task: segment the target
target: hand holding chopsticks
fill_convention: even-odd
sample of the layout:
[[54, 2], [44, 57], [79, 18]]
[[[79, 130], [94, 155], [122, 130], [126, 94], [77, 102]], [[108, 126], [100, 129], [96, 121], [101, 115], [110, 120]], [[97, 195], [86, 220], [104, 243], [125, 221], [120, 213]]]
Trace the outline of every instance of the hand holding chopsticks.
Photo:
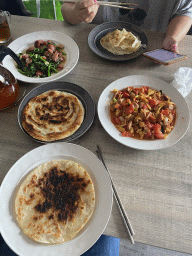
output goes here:
[[96, 154], [97, 152], [98, 157], [101, 161], [106, 169], [109, 175], [111, 181], [112, 187], [116, 201], [120, 211], [122, 217], [124, 222], [130, 239], [132, 243], [133, 245], [134, 243], [134, 241], [132, 236], [134, 235], [134, 232], [130, 222], [124, 208], [120, 199], [117, 192], [113, 182], [110, 174], [108, 169], [107, 168], [103, 158], [101, 150], [99, 146], [97, 144], [97, 149]]

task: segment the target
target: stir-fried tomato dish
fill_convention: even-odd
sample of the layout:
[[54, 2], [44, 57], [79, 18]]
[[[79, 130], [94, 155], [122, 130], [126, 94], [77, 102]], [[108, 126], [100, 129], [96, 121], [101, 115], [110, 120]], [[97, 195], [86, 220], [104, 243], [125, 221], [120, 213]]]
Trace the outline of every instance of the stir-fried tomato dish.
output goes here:
[[176, 108], [175, 104], [171, 101], [170, 97], [162, 93], [162, 91], [158, 91], [147, 86], [143, 86], [139, 88], [130, 87], [120, 90], [116, 89], [112, 91], [113, 95], [112, 99], [110, 103], [110, 114], [112, 122], [120, 132], [122, 136], [135, 138], [136, 139], [146, 139], [150, 140], [159, 139], [165, 139], [174, 127], [176, 118]]

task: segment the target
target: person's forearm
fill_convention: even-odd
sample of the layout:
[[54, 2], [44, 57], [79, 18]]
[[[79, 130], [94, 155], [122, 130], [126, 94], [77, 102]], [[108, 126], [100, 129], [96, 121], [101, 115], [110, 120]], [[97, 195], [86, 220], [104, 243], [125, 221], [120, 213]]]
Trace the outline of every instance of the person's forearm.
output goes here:
[[64, 19], [67, 23], [73, 24], [71, 25], [76, 25], [82, 22], [81, 21], [81, 20], [76, 17], [75, 16], [73, 12], [74, 12], [74, 4], [70, 3], [66, 3], [61, 7], [61, 11]]
[[166, 37], [170, 37], [174, 38], [177, 42], [180, 42], [182, 40], [189, 30], [192, 24], [192, 19], [188, 16], [178, 16], [174, 18], [173, 18], [170, 22], [167, 29], [166, 36]]

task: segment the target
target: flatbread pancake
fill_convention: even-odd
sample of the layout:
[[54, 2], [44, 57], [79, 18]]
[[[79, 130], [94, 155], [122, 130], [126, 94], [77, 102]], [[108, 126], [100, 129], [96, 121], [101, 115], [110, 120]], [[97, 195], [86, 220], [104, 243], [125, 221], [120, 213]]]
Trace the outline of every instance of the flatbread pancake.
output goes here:
[[137, 51], [141, 46], [141, 41], [131, 32], [127, 32], [125, 28], [121, 31], [117, 29], [107, 34], [103, 37], [101, 38], [100, 42], [103, 48], [116, 55], [132, 54], [133, 53]]
[[17, 191], [14, 203], [14, 212], [16, 220], [22, 232], [35, 242], [47, 244], [60, 244], [73, 239], [89, 220], [94, 210], [95, 204], [95, 192], [93, 183], [88, 173], [78, 164], [75, 161], [59, 159], [60, 160], [53, 160], [43, 164], [33, 170], [20, 185]]
[[117, 29], [116, 30], [110, 33], [108, 33], [108, 36], [107, 36], [110, 43], [110, 44], [114, 46], [114, 47], [119, 46], [119, 45], [125, 38], [127, 34], [127, 31], [124, 29], [121, 31]]
[[23, 112], [22, 119], [22, 125], [26, 132], [32, 137], [41, 141], [54, 141], [62, 139], [71, 136], [74, 132], [78, 130], [82, 123], [84, 118], [84, 108], [81, 102], [76, 96], [66, 92], [54, 90], [50, 90], [30, 100], [25, 107]]

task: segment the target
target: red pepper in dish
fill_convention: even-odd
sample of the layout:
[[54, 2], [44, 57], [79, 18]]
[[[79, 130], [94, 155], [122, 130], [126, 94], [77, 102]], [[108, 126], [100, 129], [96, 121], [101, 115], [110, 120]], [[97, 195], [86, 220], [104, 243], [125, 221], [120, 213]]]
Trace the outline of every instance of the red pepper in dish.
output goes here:
[[111, 120], [123, 137], [129, 137], [137, 139], [145, 139], [149, 140], [160, 139], [165, 139], [168, 135], [173, 129], [175, 125], [176, 117], [176, 108], [175, 104], [171, 101], [170, 97], [162, 93], [162, 91], [158, 91], [150, 87], [146, 86], [140, 87], [128, 87], [121, 90], [116, 90], [116, 89], [112, 91], [113, 95], [112, 99], [110, 103], [110, 110]]

